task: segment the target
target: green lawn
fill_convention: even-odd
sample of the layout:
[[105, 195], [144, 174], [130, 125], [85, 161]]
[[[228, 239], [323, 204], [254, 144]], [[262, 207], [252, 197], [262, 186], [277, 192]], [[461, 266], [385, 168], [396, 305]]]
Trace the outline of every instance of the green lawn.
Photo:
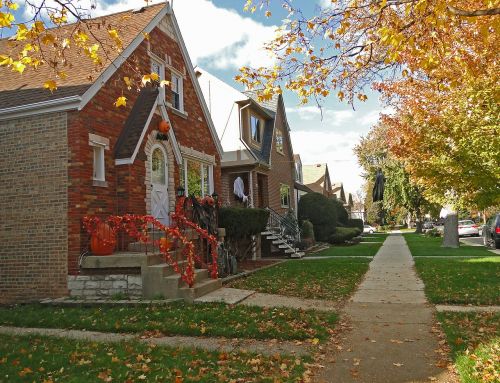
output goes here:
[[341, 257], [364, 256], [374, 256], [382, 245], [383, 241], [378, 243], [370, 243], [353, 245], [349, 246], [345, 246], [335, 245], [328, 248], [319, 252], [309, 254], [309, 256], [336, 256]]
[[[307, 298], [313, 298], [340, 301], [350, 296], [368, 269], [370, 259], [362, 258], [332, 258], [328, 259], [288, 261], [267, 269], [259, 271], [246, 278], [232, 282], [231, 287], [254, 290], [265, 293], [277, 294]], [[360, 250], [365, 245], [359, 245]]]
[[469, 246], [461, 244], [460, 247], [455, 249], [451, 248], [445, 248], [441, 247], [442, 242], [442, 238], [438, 237], [427, 237], [421, 234], [410, 233], [412, 234], [404, 234], [404, 237], [411, 252], [414, 257], [417, 256], [492, 256], [492, 253], [487, 250], [486, 248], [477, 246]]
[[462, 383], [472, 383], [495, 382], [500, 381], [500, 314], [484, 313], [438, 313], [438, 318], [442, 325], [447, 337], [451, 350], [454, 362], [461, 379]]
[[425, 285], [425, 292], [430, 301], [434, 303], [449, 304], [500, 305], [500, 257], [489, 257], [477, 258], [443, 259], [419, 258], [415, 259], [415, 266]]
[[24, 305], [13, 307], [0, 307], [0, 324], [24, 327], [34, 327], [80, 329], [109, 332], [140, 333], [147, 331], [155, 331], [167, 335], [213, 336], [264, 339], [285, 339], [298, 340], [313, 339], [326, 340], [337, 319], [337, 315], [332, 313], [281, 308], [272, 309], [250, 306], [229, 306], [221, 303], [205, 304], [187, 304], [183, 302], [176, 302], [168, 305], [139, 307], [66, 307], [62, 308], [38, 305]]
[[161, 347], [135, 342], [109, 344], [34, 336], [25, 337], [0, 335], [0, 382], [39, 382], [50, 383], [57, 382], [72, 383], [95, 382], [233, 382], [292, 382], [301, 381], [306, 369], [304, 363], [310, 362], [309, 358], [276, 355], [269, 357], [248, 353], [235, 353], [214, 352], [192, 349], [180, 349]]

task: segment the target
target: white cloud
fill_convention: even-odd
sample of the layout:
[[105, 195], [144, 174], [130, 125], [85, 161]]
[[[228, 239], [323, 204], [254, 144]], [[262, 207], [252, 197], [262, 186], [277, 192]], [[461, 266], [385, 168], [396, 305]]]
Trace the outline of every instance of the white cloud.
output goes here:
[[300, 131], [292, 131], [291, 134], [294, 151], [300, 153], [303, 164], [328, 163], [330, 174], [332, 181], [340, 181], [344, 183], [344, 191], [353, 193], [358, 190], [363, 182], [361, 175], [362, 171], [357, 162], [353, 149], [359, 138], [359, 134], [355, 132], [316, 131], [312, 132]]
[[316, 120], [319, 124], [315, 125], [318, 127], [324, 128], [325, 126], [338, 127], [342, 126], [353, 118], [355, 114], [353, 110], [349, 109], [339, 110], [335, 110], [327, 108], [323, 108], [321, 109], [316, 106], [301, 106], [294, 108], [287, 108], [287, 114], [295, 114], [300, 120], [307, 121], [311, 121]]
[[[263, 49], [264, 43], [270, 41], [275, 35], [276, 26], [268, 26], [241, 15], [234, 10], [217, 7], [209, 0], [174, 1], [174, 10], [184, 39], [193, 63], [200, 65], [208, 69], [230, 69], [235, 70], [245, 65], [256, 67], [273, 65], [274, 59]], [[111, 5], [100, 1], [93, 15], [107, 14], [140, 7], [144, 5], [144, 0], [122, 0]]]

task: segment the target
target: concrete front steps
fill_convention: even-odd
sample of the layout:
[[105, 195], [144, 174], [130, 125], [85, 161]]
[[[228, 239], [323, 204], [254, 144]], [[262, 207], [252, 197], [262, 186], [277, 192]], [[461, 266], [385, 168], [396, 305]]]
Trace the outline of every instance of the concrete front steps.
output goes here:
[[[207, 269], [195, 269], [195, 283], [193, 287], [189, 288], [183, 280], [182, 282], [181, 276], [174, 271], [173, 267], [166, 263], [161, 255], [152, 253], [147, 254], [135, 251], [130, 251], [126, 252], [117, 252], [112, 255], [106, 256], [87, 256], [82, 260], [81, 267], [83, 274], [88, 275], [100, 275], [104, 277], [107, 275], [126, 274], [140, 274], [142, 282], [142, 297], [145, 299], [174, 299], [181, 298], [187, 301], [191, 301], [221, 287], [223, 283], [218, 279], [211, 279]], [[179, 267], [183, 268], [186, 261], [179, 261]], [[172, 259], [177, 259], [175, 252], [171, 252]]]
[[272, 245], [279, 251], [287, 255], [291, 258], [301, 258], [306, 254], [303, 252], [299, 250], [301, 249], [296, 248], [291, 244], [282, 236], [278, 230], [271, 228], [267, 228], [265, 232], [261, 232], [261, 236], [267, 240], [271, 241]]

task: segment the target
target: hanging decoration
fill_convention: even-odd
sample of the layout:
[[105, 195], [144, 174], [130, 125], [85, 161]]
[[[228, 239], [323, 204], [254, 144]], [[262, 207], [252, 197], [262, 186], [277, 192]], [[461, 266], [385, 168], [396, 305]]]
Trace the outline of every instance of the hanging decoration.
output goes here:
[[164, 141], [168, 140], [168, 133], [171, 127], [169, 122], [165, 120], [161, 120], [158, 126], [159, 133], [158, 133], [156, 138], [159, 140], [164, 140]]

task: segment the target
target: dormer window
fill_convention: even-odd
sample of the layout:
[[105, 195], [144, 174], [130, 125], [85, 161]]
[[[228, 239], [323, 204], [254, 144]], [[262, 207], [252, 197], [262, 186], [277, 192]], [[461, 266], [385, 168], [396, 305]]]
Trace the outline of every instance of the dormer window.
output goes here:
[[262, 124], [261, 120], [257, 117], [253, 115], [250, 116], [250, 121], [251, 137], [252, 141], [259, 144], [261, 143], [261, 133]]

